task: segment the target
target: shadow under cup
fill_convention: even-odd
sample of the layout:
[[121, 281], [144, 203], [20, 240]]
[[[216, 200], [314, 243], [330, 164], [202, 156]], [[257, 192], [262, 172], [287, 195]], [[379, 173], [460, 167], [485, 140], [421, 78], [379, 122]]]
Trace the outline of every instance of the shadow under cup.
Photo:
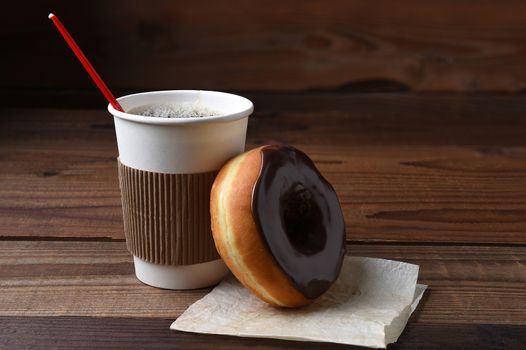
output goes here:
[[114, 118], [119, 154], [119, 178], [123, 208], [124, 225], [127, 247], [134, 257], [134, 265], [137, 278], [148, 285], [169, 289], [191, 289], [209, 286], [217, 283], [229, 272], [216, 250], [211, 233], [209, 205], [211, 187], [218, 171], [227, 160], [244, 151], [248, 118], [253, 110], [253, 104], [247, 99], [236, 95], [213, 91], [175, 90], [138, 93], [117, 99], [125, 111], [148, 104], [192, 104], [217, 112], [216, 116], [192, 118], [164, 118], [140, 116], [117, 111], [109, 104], [108, 109]]

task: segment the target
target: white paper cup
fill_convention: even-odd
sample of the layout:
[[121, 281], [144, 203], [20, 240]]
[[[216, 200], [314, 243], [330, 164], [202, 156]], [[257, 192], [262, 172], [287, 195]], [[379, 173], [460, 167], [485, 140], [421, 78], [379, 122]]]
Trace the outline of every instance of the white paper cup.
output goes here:
[[[108, 110], [114, 117], [120, 162], [127, 167], [155, 173], [174, 174], [189, 174], [202, 173], [219, 170], [227, 160], [244, 151], [248, 116], [253, 112], [253, 105], [248, 99], [232, 94], [210, 91], [188, 90], [146, 92], [124, 96], [117, 99], [125, 111], [148, 104], [167, 104], [190, 103], [218, 112], [217, 116], [196, 118], [168, 118], [148, 117], [119, 112], [108, 104]], [[183, 265], [165, 265], [148, 262], [134, 255], [134, 263], [137, 278], [147, 284], [157, 287], [169, 289], [191, 289], [209, 286], [218, 283], [229, 271], [221, 259], [197, 264]]]

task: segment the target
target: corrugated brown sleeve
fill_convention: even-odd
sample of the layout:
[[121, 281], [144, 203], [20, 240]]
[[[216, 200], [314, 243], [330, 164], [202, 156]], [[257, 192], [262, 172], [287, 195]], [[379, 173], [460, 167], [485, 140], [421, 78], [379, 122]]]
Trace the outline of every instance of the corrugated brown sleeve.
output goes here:
[[173, 265], [186, 265], [207, 262], [220, 258], [215, 247], [210, 228], [210, 191], [218, 171], [192, 174], [169, 174], [144, 171], [126, 166], [119, 161], [119, 177], [122, 200], [125, 233], [128, 250], [136, 256], [148, 262]]

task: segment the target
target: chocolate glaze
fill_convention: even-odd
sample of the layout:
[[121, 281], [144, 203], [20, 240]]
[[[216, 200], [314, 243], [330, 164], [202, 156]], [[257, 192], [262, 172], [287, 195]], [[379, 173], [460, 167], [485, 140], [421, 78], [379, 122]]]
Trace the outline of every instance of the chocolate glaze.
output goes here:
[[263, 147], [260, 173], [254, 187], [252, 197], [252, 213], [258, 230], [276, 262], [297, 290], [309, 299], [314, 299], [324, 293], [338, 277], [345, 252], [345, 228], [343, 216], [337, 196], [331, 185], [324, 179], [308, 156], [293, 147], [277, 145]]

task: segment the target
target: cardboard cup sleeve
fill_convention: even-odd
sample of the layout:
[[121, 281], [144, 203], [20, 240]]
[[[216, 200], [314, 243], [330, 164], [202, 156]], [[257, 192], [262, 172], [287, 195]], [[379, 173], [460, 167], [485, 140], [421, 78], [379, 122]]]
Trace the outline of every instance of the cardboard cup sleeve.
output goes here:
[[171, 265], [186, 265], [197, 264], [220, 259], [215, 247], [211, 232], [209, 204], [211, 188], [218, 171], [190, 174], [171, 174], [146, 171], [129, 167], [118, 161], [119, 178], [122, 200], [125, 236], [128, 250], [134, 255], [151, 263]]

